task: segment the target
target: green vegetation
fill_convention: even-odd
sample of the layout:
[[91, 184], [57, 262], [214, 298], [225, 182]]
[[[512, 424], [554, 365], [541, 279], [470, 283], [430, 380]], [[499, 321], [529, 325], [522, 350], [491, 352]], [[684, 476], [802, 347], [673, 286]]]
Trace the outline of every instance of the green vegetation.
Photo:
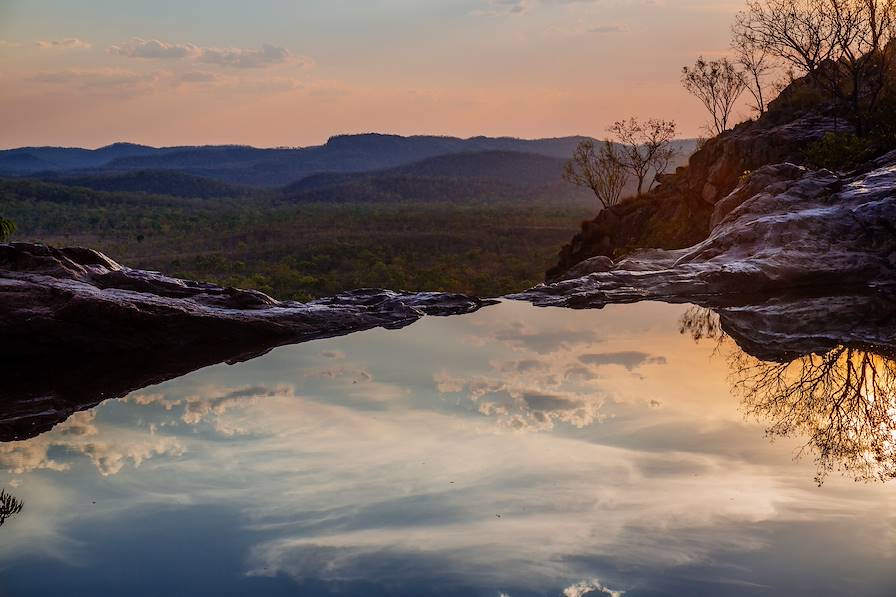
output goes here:
[[527, 198], [511, 199], [506, 186], [494, 197], [488, 187], [471, 182], [464, 201], [443, 201], [440, 192], [423, 200], [412, 200], [410, 192], [377, 195], [378, 202], [298, 201], [265, 191], [250, 197], [197, 199], [123, 192], [106, 192], [30, 180], [0, 179], [0, 211], [18, 223], [17, 240], [41, 242], [58, 246], [80, 245], [95, 248], [128, 266], [157, 270], [176, 276], [265, 291], [278, 298], [304, 300], [358, 287], [373, 286], [398, 289], [456, 291], [492, 297], [541, 282], [546, 266], [556, 258], [556, 251], [583, 218], [593, 215], [593, 201], [570, 189], [548, 202], [541, 192]]
[[867, 139], [859, 137], [852, 133], [827, 133], [820, 139], [809, 146], [806, 151], [806, 155], [811, 165], [817, 168], [826, 168], [832, 170], [848, 170], [856, 167], [868, 158], [871, 150], [870, 144]]
[[812, 166], [842, 171], [853, 169], [870, 159], [896, 148], [896, 93], [891, 91], [885, 95], [875, 112], [868, 117], [868, 132], [860, 137], [853, 133], [829, 133], [809, 146], [806, 151], [806, 156]]
[[0, 242], [5, 241], [15, 232], [16, 228], [15, 224], [11, 221], [0, 217]]
[[115, 192], [137, 192], [151, 194], [164, 194], [179, 197], [206, 198], [219, 197], [238, 197], [252, 195], [255, 190], [240, 186], [171, 170], [139, 170], [135, 171], [109, 174], [96, 174], [88, 176], [60, 177], [57, 182], [69, 186], [84, 187], [96, 190]]

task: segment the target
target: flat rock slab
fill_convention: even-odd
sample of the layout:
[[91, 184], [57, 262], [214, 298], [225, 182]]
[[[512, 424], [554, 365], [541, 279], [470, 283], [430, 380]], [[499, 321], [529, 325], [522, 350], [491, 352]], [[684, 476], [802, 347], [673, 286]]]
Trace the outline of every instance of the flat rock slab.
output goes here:
[[865, 172], [844, 176], [826, 170], [812, 171], [793, 165], [770, 166], [757, 170], [726, 198], [719, 202], [715, 219], [719, 221], [707, 239], [689, 248], [677, 250], [641, 250], [609, 267], [604, 260], [589, 260], [576, 265], [557, 281], [511, 296], [537, 305], [588, 308], [610, 303], [656, 300], [675, 302], [708, 302], [715, 296], [719, 305], [749, 295], [771, 295], [798, 290], [822, 290], [835, 294], [844, 292], [896, 286], [896, 151], [881, 158]]
[[366, 288], [307, 303], [279, 301], [257, 291], [230, 288], [168, 277], [161, 274], [124, 267], [98, 252], [82, 248], [58, 249], [37, 244], [0, 244], [0, 356], [9, 372], [4, 381], [6, 399], [0, 402], [0, 441], [29, 437], [48, 429], [74, 412], [141, 387], [160, 382], [215, 363], [242, 361], [281, 345], [341, 335], [378, 327], [394, 329], [409, 325], [424, 316], [470, 313], [491, 302], [459, 294], [398, 292]]

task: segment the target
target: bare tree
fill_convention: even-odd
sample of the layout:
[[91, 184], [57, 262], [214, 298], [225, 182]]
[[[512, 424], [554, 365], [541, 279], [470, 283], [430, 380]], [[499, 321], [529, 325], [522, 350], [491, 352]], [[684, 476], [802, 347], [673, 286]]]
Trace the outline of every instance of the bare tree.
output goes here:
[[735, 27], [733, 33], [732, 48], [736, 55], [737, 62], [740, 67], [747, 90], [753, 98], [753, 104], [752, 109], [760, 116], [765, 113], [769, 99], [767, 91], [767, 77], [776, 67], [775, 61], [771, 53], [764, 47], [760, 45], [749, 35]]
[[8, 493], [4, 490], [0, 490], [0, 527], [12, 516], [22, 511], [23, 503], [15, 497]]
[[867, 481], [875, 480], [888, 481], [896, 478], [896, 448], [893, 444], [896, 424], [892, 414], [896, 408], [896, 361], [862, 348], [839, 346], [824, 354], [809, 354], [786, 362], [765, 362], [742, 353], [734, 353], [730, 363], [734, 388], [742, 397], [745, 414], [767, 421], [767, 433], [772, 437], [801, 436], [809, 439], [803, 448], [815, 452], [818, 469], [816, 480], [820, 485], [831, 471], [839, 470], [852, 474], [856, 480]]
[[[887, 46], [896, 36], [896, 0], [748, 0], [746, 9], [737, 15], [734, 45], [748, 76], [757, 63], [752, 59], [762, 54], [745, 54], [743, 50], [763, 51], [793, 67], [797, 74], [808, 74], [818, 87], [829, 93], [831, 99], [850, 114], [857, 134], [864, 134], [865, 115], [874, 112], [887, 82], [887, 74], [892, 68], [893, 53], [886, 50]], [[751, 93], [756, 87], [754, 77], [750, 84]]]
[[864, 131], [864, 111], [873, 111], [886, 82], [886, 74], [890, 67], [890, 55], [885, 48], [894, 35], [894, 26], [896, 22], [896, 0], [828, 0], [828, 6], [835, 32], [837, 68], [828, 69], [826, 78], [832, 93], [852, 114], [857, 134], [861, 135]]
[[813, 75], [822, 63], [833, 56], [836, 46], [836, 27], [828, 6], [829, 0], [748, 0], [746, 9], [736, 16], [736, 29], [753, 44], [779, 57], [799, 71]]
[[595, 148], [595, 143], [589, 139], [579, 143], [572, 158], [565, 166], [564, 177], [567, 181], [581, 187], [590, 188], [605, 209], [619, 203], [624, 188], [628, 178], [617, 149], [611, 142], [605, 140], [601, 143], [599, 148]]
[[712, 117], [712, 132], [719, 134], [726, 130], [736, 102], [747, 86], [744, 75], [726, 58], [707, 61], [701, 55], [692, 67], [683, 67], [681, 81], [686, 90], [699, 99]]
[[633, 117], [628, 120], [618, 121], [609, 126], [609, 131], [622, 147], [620, 153], [622, 164], [637, 180], [637, 195], [642, 196], [644, 189], [644, 183], [649, 174], [653, 173], [646, 191], [651, 191], [655, 180], [665, 172], [676, 152], [672, 144], [676, 134], [676, 124], [672, 121], [649, 119], [645, 123]]
[[[801, 437], [807, 440], [798, 455], [808, 450], [814, 452], [818, 467], [816, 480], [820, 485], [831, 471], [840, 470], [853, 475], [856, 480], [867, 481], [878, 480], [886, 482], [896, 479], [896, 417], [896, 360], [884, 351], [876, 352], [873, 347], [839, 345], [825, 352], [818, 352], [770, 361], [759, 359], [734, 346], [727, 351], [733, 389], [742, 397], [742, 409], [746, 415], [764, 421], [769, 437]], [[695, 307], [688, 310], [680, 320], [680, 333], [691, 335], [697, 341], [708, 339], [717, 342], [717, 351], [728, 338], [717, 313], [705, 308]]]

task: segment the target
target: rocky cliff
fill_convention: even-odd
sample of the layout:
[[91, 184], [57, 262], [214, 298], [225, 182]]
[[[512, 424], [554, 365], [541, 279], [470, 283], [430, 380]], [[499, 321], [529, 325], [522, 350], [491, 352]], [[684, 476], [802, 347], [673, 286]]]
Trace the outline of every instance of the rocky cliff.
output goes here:
[[658, 186], [642, 197], [628, 199], [617, 205], [601, 211], [593, 220], [584, 222], [579, 233], [561, 249], [558, 263], [545, 274], [548, 281], [555, 280], [576, 264], [595, 256], [603, 256], [615, 259], [641, 248], [677, 249], [692, 245], [706, 238], [711, 230], [711, 218], [716, 203], [728, 196], [747, 174], [766, 165], [782, 163], [806, 165], [806, 147], [828, 133], [849, 131], [850, 127], [845, 120], [818, 106], [807, 109], [800, 105], [806, 83], [798, 80], [780, 95], [761, 118], [743, 123], [707, 141], [690, 157], [688, 165], [660, 178]]
[[726, 303], [751, 297], [796, 292], [822, 293], [884, 289], [891, 293], [896, 284], [896, 151], [882, 156], [862, 170], [845, 176], [826, 170], [814, 170], [788, 163], [762, 167], [743, 179], [735, 189], [716, 204], [710, 218], [716, 224], [708, 238], [688, 248], [673, 250], [641, 250], [615, 262], [604, 256], [596, 256], [574, 265], [553, 283], [537, 287], [515, 296], [542, 305], [585, 307], [649, 299], [677, 302]]

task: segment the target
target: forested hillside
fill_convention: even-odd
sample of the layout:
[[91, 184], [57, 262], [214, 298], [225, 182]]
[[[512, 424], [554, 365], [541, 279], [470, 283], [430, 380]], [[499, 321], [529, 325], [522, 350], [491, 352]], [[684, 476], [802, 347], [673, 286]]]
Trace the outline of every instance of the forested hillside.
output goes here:
[[125, 264], [189, 278], [263, 290], [279, 298], [306, 299], [364, 286], [425, 290], [459, 291], [485, 296], [499, 295], [538, 283], [546, 266], [555, 258], [557, 246], [598, 209], [594, 194], [563, 181], [564, 163], [580, 138], [537, 140], [362, 135], [335, 137], [324, 146], [302, 149], [262, 149], [238, 146], [157, 149], [122, 143], [97, 150], [30, 148], [0, 152], [0, 172], [12, 163], [40, 165], [28, 178], [0, 178], [0, 214], [17, 224], [13, 240], [36, 241], [59, 246], [84, 245], [104, 251]]
[[[400, 185], [370, 201], [309, 200], [298, 202], [269, 193], [223, 198], [187, 198], [141, 193], [109, 192], [38, 181], [0, 179], [0, 213], [18, 225], [13, 240], [37, 241], [58, 246], [82, 245], [106, 252], [128, 266], [159, 270], [173, 275], [262, 290], [280, 298], [307, 299], [357, 287], [376, 286], [395, 288], [462, 291], [485, 296], [497, 295], [538, 282], [546, 265], [555, 257], [557, 247], [593, 209], [591, 201], [560, 193], [550, 201], [516, 197], [507, 184], [499, 195], [491, 184], [461, 179], [447, 181], [440, 197], [416, 194], [411, 186], [403, 196]], [[457, 192], [465, 184], [469, 192]]]

